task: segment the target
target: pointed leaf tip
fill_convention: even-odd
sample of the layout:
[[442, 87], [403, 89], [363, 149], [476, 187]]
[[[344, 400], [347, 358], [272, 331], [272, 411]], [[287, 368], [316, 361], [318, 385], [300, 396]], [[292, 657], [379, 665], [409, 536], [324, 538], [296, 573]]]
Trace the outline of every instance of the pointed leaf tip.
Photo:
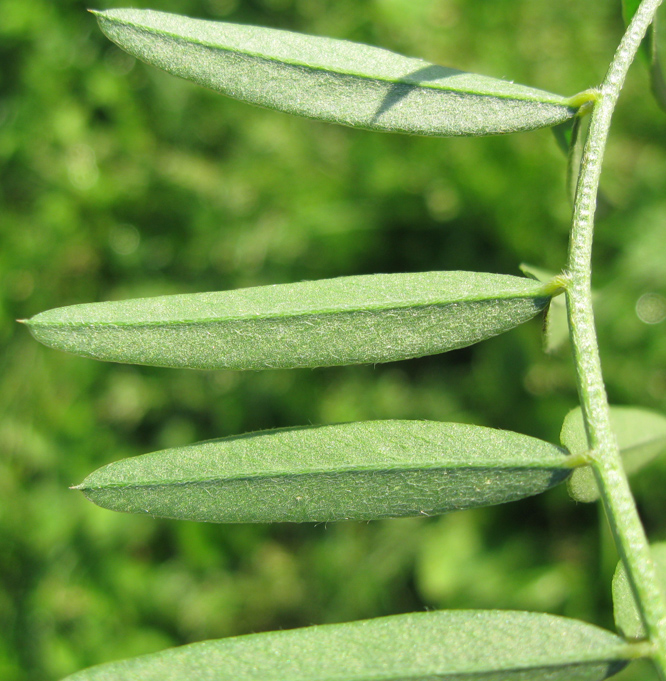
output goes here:
[[372, 46], [266, 28], [194, 19], [177, 15], [147, 10], [117, 9], [98, 13], [97, 18], [101, 29], [109, 39], [134, 56], [168, 72], [240, 100], [289, 113], [351, 126], [381, 131], [440, 136], [501, 134], [556, 125], [577, 115], [577, 101], [507, 81], [463, 72], [403, 56]]
[[434, 515], [460, 509], [508, 502], [543, 492], [566, 479], [570, 475], [569, 456], [558, 446], [520, 434], [470, 425], [424, 421], [371, 421], [327, 426], [294, 428], [260, 432], [205, 442], [122, 460], [96, 470], [78, 488], [94, 503], [112, 510], [207, 522], [317, 522]]
[[427, 272], [421, 273], [360, 276], [218, 292], [79, 305], [44, 312], [27, 321], [34, 338], [49, 346], [91, 358], [127, 363], [203, 369], [253, 369], [300, 368], [386, 362], [418, 357], [464, 347], [511, 329], [536, 315], [548, 302], [550, 294], [540, 283], [521, 277], [465, 272]]

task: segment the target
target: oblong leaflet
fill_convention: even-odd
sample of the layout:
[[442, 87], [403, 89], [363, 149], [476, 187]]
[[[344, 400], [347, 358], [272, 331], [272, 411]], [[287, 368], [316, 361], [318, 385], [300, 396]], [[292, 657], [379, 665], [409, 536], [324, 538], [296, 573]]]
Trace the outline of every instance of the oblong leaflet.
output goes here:
[[103, 360], [146, 365], [208, 369], [262, 369], [312, 367], [387, 362], [439, 353], [476, 343], [525, 322], [544, 308], [553, 292], [537, 282], [519, 277], [467, 272], [428, 272], [422, 273], [361, 276], [216, 292], [78, 305], [42, 312], [26, 322], [35, 338], [46, 345], [72, 353]]
[[342, 624], [334, 624], [284, 631], [257, 634], [193, 644], [131, 659], [100, 665], [67, 677], [67, 681], [214, 681], [383, 681], [544, 681], [600, 681], [621, 670], [635, 654], [632, 646], [610, 632], [580, 621], [546, 614], [510, 611], [454, 610], [400, 615]]
[[201, 20], [156, 11], [120, 9], [95, 13], [102, 30], [111, 40], [136, 57], [171, 73], [240, 100], [285, 112], [366, 129], [438, 136], [499, 134], [555, 125], [573, 117], [580, 105], [578, 101], [506, 81], [459, 71], [400, 55], [372, 46], [267, 28]]
[[567, 453], [555, 445], [517, 433], [463, 424], [400, 420], [363, 422], [265, 431], [205, 442], [118, 461], [96, 470], [78, 487], [92, 502], [112, 510], [207, 522], [315, 522], [352, 519], [357, 520], [438, 514], [459, 509], [503, 503], [539, 493], [566, 479], [571, 471]]

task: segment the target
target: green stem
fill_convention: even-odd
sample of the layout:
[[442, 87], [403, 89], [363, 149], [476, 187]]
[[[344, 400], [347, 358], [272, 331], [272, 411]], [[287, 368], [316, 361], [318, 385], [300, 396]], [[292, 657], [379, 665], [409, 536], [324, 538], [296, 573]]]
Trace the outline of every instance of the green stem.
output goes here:
[[656, 572], [645, 533], [622, 464], [616, 440], [610, 425], [607, 397], [603, 381], [592, 307], [591, 286], [591, 260], [595, 207], [602, 162], [612, 115], [629, 67], [662, 0], [643, 0], [618, 48], [602, 86], [592, 114], [576, 191], [567, 272], [567, 303], [574, 357], [577, 371], [578, 388], [588, 438], [589, 454], [618, 551], [625, 566], [644, 625], [653, 650], [652, 657], [662, 679], [666, 681], [666, 606], [659, 590]]

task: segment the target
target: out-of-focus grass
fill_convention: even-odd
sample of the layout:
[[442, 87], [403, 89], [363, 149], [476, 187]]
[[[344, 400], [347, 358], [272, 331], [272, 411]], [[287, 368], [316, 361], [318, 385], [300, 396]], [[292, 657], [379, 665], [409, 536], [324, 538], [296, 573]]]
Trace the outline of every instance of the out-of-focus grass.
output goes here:
[[[51, 307], [125, 297], [211, 290], [374, 272], [462, 269], [517, 274], [520, 261], [557, 271], [565, 261], [569, 208], [564, 189], [564, 162], [547, 130], [502, 138], [440, 140], [381, 135], [320, 124], [235, 103], [136, 63], [104, 39], [81, 1], [0, 0], [0, 343], [0, 678], [10, 681], [52, 680], [88, 665], [205, 638], [438, 607], [522, 608], [568, 614], [611, 627], [609, 585], [616, 557], [594, 506], [573, 505], [561, 488], [533, 500], [440, 518], [308, 526], [211, 526], [118, 515], [94, 507], [66, 488], [103, 463], [173, 445], [262, 428], [374, 418], [424, 418], [470, 422], [519, 431], [556, 441], [562, 417], [577, 403], [572, 365], [566, 350], [550, 358], [541, 354], [538, 321], [472, 348], [438, 357], [380, 366], [258, 373], [194, 372], [104, 364], [60, 354], [37, 345], [15, 321]], [[570, 94], [599, 82], [622, 31], [618, 3], [432, 0], [321, 1], [305, 0], [156, 0], [138, 6], [364, 41], [441, 63]], [[635, 306], [644, 294], [666, 295], [666, 120], [648, 95], [646, 74], [640, 63], [632, 69], [611, 139], [603, 186], [613, 208], [599, 221], [594, 272], [603, 360], [611, 401], [666, 410], [666, 322], [644, 323]], [[636, 481], [640, 507], [652, 538], [664, 538], [664, 462]], [[622, 679], [647, 679], [650, 672], [628, 669]], [[124, 4], [103, 1], [101, 10]]]

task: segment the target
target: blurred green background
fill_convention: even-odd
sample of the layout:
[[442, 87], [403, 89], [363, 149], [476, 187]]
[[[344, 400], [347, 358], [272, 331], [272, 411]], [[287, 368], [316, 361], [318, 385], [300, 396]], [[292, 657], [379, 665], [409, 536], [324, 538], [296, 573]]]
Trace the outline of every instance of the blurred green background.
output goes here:
[[[487, 139], [429, 139], [364, 132], [289, 117], [226, 99], [136, 62], [106, 40], [79, 0], [0, 0], [0, 412], [0, 677], [6, 681], [49, 681], [93, 664], [209, 638], [433, 608], [469, 607], [533, 609], [572, 616], [613, 628], [609, 584], [617, 557], [597, 507], [570, 503], [564, 487], [519, 503], [436, 518], [320, 525], [216, 526], [114, 514], [97, 508], [67, 488], [104, 463], [162, 448], [256, 429], [379, 418], [440, 419], [512, 429], [556, 442], [563, 417], [577, 402], [573, 367], [567, 347], [550, 357], [542, 353], [540, 320], [473, 347], [436, 357], [378, 366], [254, 373], [189, 371], [113, 365], [72, 357], [41, 347], [13, 320], [63, 305], [129, 297], [214, 290], [365, 273], [457, 269], [517, 274], [521, 261], [556, 271], [565, 263], [570, 208], [564, 187], [565, 161], [548, 130]], [[258, 24], [371, 43], [432, 61], [569, 95], [599, 83], [622, 32], [619, 0], [507, 0], [152, 0], [131, 5], [215, 19]], [[647, 92], [646, 68], [636, 63], [620, 103], [602, 182], [607, 202], [598, 225], [594, 277], [603, 362], [611, 401], [666, 411], [666, 322], [645, 315], [638, 301], [646, 294], [666, 296], [666, 119]], [[634, 480], [640, 509], [652, 539], [666, 539], [665, 503], [666, 464], [660, 462]], [[636, 666], [617, 678], [649, 680], [653, 672]], [[98, 10], [127, 3], [101, 0]]]

